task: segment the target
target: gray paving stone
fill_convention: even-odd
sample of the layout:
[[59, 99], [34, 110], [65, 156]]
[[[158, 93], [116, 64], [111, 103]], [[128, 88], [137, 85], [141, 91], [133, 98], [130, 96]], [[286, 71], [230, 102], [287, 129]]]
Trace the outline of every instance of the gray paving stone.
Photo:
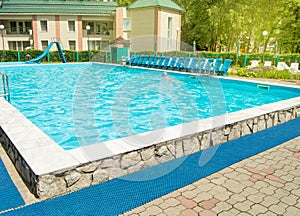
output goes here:
[[275, 213], [276, 214], [284, 214], [286, 212], [286, 208], [288, 207], [287, 205], [283, 203], [278, 203], [280, 204], [272, 205], [269, 207], [269, 210]]
[[164, 214], [169, 215], [174, 215], [175, 216], [180, 214], [181, 210], [173, 207], [170, 207], [166, 209], [163, 211]]
[[269, 210], [265, 207], [259, 204], [255, 204], [253, 205], [252, 205], [250, 210], [249, 211], [250, 214], [255, 215], [262, 214], [268, 211]]
[[300, 198], [292, 194], [289, 195], [289, 196], [281, 198], [281, 202], [283, 202], [288, 205], [291, 206], [295, 205], [296, 204], [298, 199]]
[[153, 205], [155, 206], [151, 206], [147, 208], [146, 207], [146, 211], [151, 214], [158, 215], [156, 214], [162, 213], [163, 210], [159, 208], [160, 207]]
[[251, 207], [254, 203], [248, 200], [245, 200], [247, 201], [237, 203], [233, 205], [233, 207], [242, 212], [248, 211], [252, 208]]
[[268, 208], [269, 207], [272, 205], [275, 205], [279, 203], [281, 201], [277, 198], [272, 196], [268, 196], [263, 198], [265, 199], [259, 204], [261, 204], [266, 207]]
[[227, 211], [231, 209], [232, 207], [232, 205], [231, 205], [226, 202], [219, 202], [219, 204], [218, 202], [214, 208], [212, 208], [212, 212], [213, 211], [218, 214], [222, 212], [223, 211]]
[[300, 211], [300, 209], [293, 206], [289, 206], [288, 208], [287, 206], [286, 213], [284, 214], [294, 216], [295, 215], [299, 215]]

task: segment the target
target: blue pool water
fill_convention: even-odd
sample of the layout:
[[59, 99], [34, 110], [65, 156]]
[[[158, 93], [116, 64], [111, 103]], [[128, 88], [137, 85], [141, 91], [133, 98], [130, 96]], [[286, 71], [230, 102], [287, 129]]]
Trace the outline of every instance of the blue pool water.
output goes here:
[[249, 108], [300, 96], [300, 89], [271, 86], [269, 90], [262, 88], [258, 88], [256, 83], [236, 81], [206, 77], [197, 78], [192, 76], [173, 73], [169, 73], [170, 80], [162, 78], [162, 71], [155, 71], [144, 69], [134, 69], [126, 67], [100, 64], [56, 64], [54, 65], [18, 66], [0, 67], [0, 71], [4, 72], [9, 76], [11, 95], [11, 103], [35, 124], [66, 150], [76, 148], [83, 145], [87, 145], [136, 134], [227, 113]]

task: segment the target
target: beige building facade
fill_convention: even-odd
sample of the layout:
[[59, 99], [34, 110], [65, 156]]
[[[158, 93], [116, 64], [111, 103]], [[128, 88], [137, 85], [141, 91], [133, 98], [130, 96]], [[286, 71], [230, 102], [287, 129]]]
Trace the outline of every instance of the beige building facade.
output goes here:
[[167, 51], [179, 49], [181, 21], [181, 12], [184, 10], [170, 0], [138, 0], [128, 7], [118, 7], [116, 2], [112, 1], [105, 1], [101, 2], [97, 1], [55, 0], [42, 1], [16, 0], [2, 0], [0, 11], [0, 50], [24, 50], [28, 49], [45, 50], [51, 41], [60, 41], [62, 45], [63, 49], [79, 51], [86, 50], [107, 50], [111, 41], [120, 36], [131, 41], [131, 50], [136, 51], [146, 50]]

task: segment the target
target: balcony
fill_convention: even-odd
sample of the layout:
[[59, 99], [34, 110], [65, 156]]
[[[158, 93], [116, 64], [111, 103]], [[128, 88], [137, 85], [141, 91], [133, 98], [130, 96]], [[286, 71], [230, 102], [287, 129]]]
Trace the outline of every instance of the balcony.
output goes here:
[[27, 28], [23, 28], [19, 27], [20, 28], [6, 28], [4, 32], [4, 34], [8, 35], [9, 36], [28, 36], [32, 35], [32, 29]]

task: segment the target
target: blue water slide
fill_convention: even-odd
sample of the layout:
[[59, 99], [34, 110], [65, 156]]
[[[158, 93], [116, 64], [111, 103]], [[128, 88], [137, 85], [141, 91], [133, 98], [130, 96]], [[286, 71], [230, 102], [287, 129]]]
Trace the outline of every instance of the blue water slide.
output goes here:
[[36, 58], [35, 58], [27, 62], [30, 63], [36, 63], [40, 64], [42, 58], [44, 58], [48, 53], [53, 45], [54, 44], [56, 44], [58, 51], [63, 63], [66, 63], [66, 59], [63, 53], [61, 46], [59, 42], [50, 42], [50, 44], [48, 46], [41, 55]]

